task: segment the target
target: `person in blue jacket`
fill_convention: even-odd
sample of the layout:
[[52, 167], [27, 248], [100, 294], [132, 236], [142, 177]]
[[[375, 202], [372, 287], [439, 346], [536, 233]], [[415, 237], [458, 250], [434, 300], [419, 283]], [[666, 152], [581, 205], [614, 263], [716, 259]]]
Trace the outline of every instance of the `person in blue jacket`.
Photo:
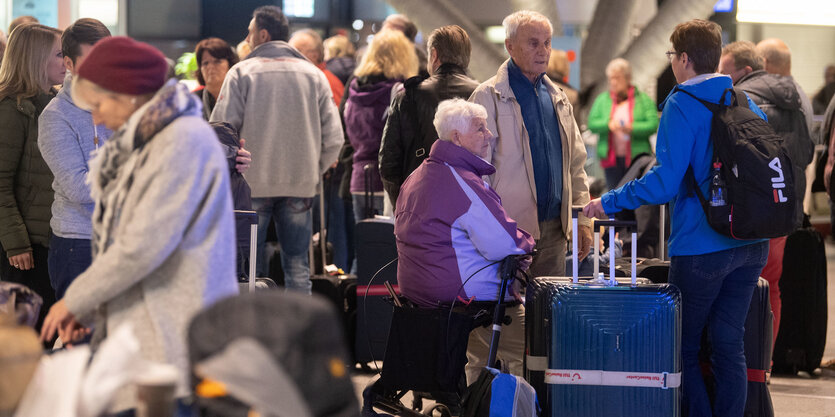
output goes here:
[[[713, 145], [710, 139], [712, 113], [694, 98], [677, 90], [684, 90], [706, 101], [718, 103], [725, 90], [732, 87], [731, 77], [716, 73], [721, 53], [721, 28], [715, 23], [703, 20], [692, 20], [676, 26], [670, 38], [673, 50], [667, 52], [678, 84], [662, 104], [663, 108], [657, 139], [657, 165], [646, 175], [592, 201], [583, 209], [587, 217], [601, 217], [626, 209], [633, 209], [641, 205], [670, 203], [672, 215], [669, 248], [671, 259], [670, 282], [680, 288], [682, 296], [682, 406], [689, 417], [712, 416], [742, 416], [747, 394], [747, 375], [743, 341], [744, 325], [753, 291], [768, 254], [768, 243], [764, 240], [735, 240], [715, 232], [709, 225], [699, 201], [684, 173], [690, 165], [704, 195], [708, 191]], [[698, 357], [703, 329], [707, 326], [712, 341], [713, 353], [711, 359], [716, 382], [715, 398], [712, 409], [701, 373]], [[748, 102], [750, 109], [765, 120], [765, 116], [749, 98]]]

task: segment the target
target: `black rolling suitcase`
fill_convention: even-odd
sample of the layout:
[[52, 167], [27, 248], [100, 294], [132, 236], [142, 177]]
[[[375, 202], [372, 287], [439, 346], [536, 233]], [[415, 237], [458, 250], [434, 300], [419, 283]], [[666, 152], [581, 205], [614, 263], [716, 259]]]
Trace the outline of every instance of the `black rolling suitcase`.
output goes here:
[[[743, 417], [774, 417], [774, 411], [767, 383], [767, 374], [770, 368], [773, 333], [773, 316], [770, 303], [768, 282], [760, 277], [754, 291], [745, 324], [744, 345], [748, 376], [747, 397]], [[705, 333], [700, 354], [705, 384], [712, 399], [715, 388], [714, 379], [709, 360], [711, 349], [708, 333]]]
[[781, 321], [774, 349], [773, 360], [773, 373], [794, 374], [798, 371], [805, 371], [811, 374], [821, 363], [826, 342], [827, 324], [827, 263], [823, 238], [808, 222], [805, 226], [788, 236], [784, 252], [783, 271], [779, 284], [782, 302]]
[[385, 299], [390, 295], [384, 286], [387, 281], [397, 292], [397, 251], [394, 233], [394, 226], [391, 221], [383, 219], [367, 219], [358, 223], [355, 227], [357, 271], [356, 299], [357, 303], [355, 354], [356, 361], [362, 364], [383, 359], [389, 329], [392, 317], [392, 305]]
[[363, 364], [383, 359], [393, 312], [392, 306], [386, 299], [389, 295], [384, 283], [390, 283], [399, 295], [397, 280], [397, 264], [396, 260], [398, 256], [394, 231], [393, 218], [377, 218], [372, 207], [371, 184], [371, 176], [377, 171], [365, 165], [365, 182], [366, 218], [355, 225], [357, 277], [356, 294], [357, 305], [355, 341], [354, 347], [355, 359], [358, 363]]
[[771, 356], [773, 336], [773, 316], [770, 303], [768, 282], [764, 278], [759, 278], [758, 284], [754, 292], [745, 325], [744, 344], [746, 360], [748, 371], [748, 392], [744, 417], [774, 417], [774, 412], [772, 402], [766, 380], [766, 376], [771, 366]]
[[332, 259], [331, 248], [330, 244], [327, 240], [325, 205], [323, 178], [319, 184], [319, 235], [318, 240], [312, 240], [309, 255], [311, 274], [311, 290], [313, 294], [317, 294], [325, 298], [336, 308], [345, 331], [346, 343], [351, 349], [353, 354], [354, 332], [355, 326], [352, 321], [356, 319], [356, 296], [350, 293], [356, 286], [356, 275], [342, 274], [334, 275], [330, 274], [328, 266]]

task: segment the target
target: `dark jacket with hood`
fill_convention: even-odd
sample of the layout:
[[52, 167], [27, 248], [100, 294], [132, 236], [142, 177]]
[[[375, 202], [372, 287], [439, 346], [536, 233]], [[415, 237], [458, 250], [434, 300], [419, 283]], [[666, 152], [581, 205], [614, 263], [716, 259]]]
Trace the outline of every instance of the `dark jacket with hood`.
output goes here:
[[42, 157], [38, 145], [38, 117], [55, 94], [51, 92], [18, 101], [15, 97], [7, 97], [0, 101], [0, 169], [0, 243], [5, 251], [2, 255], [8, 257], [31, 251], [34, 244], [48, 246], [50, 230], [51, 207], [53, 200], [53, 192], [52, 188], [53, 176], [48, 166]]
[[766, 114], [769, 125], [783, 138], [793, 165], [796, 194], [798, 202], [797, 219], [796, 223], [798, 227], [802, 224], [803, 214], [803, 202], [806, 188], [805, 169], [812, 160], [814, 152], [814, 144], [807, 126], [805, 116], [801, 108], [801, 96], [790, 77], [767, 73], [763, 70], [758, 70], [746, 75], [735, 83], [735, 87], [741, 89], [746, 92], [752, 101]]
[[468, 99], [479, 83], [466, 76], [464, 69], [457, 65], [447, 63], [441, 65], [430, 78], [412, 77], [404, 83], [405, 89], [396, 95], [392, 104], [391, 113], [386, 123], [379, 154], [380, 171], [385, 190], [394, 205], [399, 194], [400, 187], [405, 180], [428, 156], [433, 143], [439, 138], [433, 123], [436, 110], [441, 101], [456, 98]]

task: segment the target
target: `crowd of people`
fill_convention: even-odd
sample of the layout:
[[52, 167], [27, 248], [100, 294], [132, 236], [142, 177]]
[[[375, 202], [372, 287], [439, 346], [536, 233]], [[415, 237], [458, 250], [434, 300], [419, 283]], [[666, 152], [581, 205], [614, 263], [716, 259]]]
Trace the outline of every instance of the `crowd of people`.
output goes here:
[[[261, 6], [253, 12], [245, 42], [235, 48], [219, 37], [201, 40], [195, 48], [197, 91], [168, 78], [169, 64], [159, 50], [126, 37], [114, 36], [96, 19], [80, 19], [63, 31], [22, 19], [11, 27], [0, 71], [0, 248], [0, 279], [26, 284], [45, 299], [38, 327], [46, 344], [57, 334], [64, 344], [100, 343], [122, 323], [132, 323], [145, 359], [179, 366], [178, 398], [189, 396], [186, 333], [189, 318], [213, 301], [237, 293], [235, 233], [230, 173], [244, 173], [258, 219], [258, 253], [263, 255], [268, 228], [275, 227], [286, 289], [311, 293], [308, 247], [313, 236], [313, 203], [323, 180], [328, 230], [337, 266], [352, 271], [352, 224], [377, 214], [392, 213], [399, 256], [398, 279], [403, 296], [422, 307], [448, 306], [453, 300], [495, 301], [499, 284], [497, 260], [517, 254], [531, 276], [565, 276], [567, 241], [572, 234], [571, 207], [585, 206], [579, 220], [578, 259], [585, 259], [592, 246], [591, 220], [640, 206], [671, 203], [670, 281], [682, 291], [683, 405], [691, 416], [741, 415], [746, 393], [746, 368], [742, 342], [744, 320], [758, 275], [770, 280], [775, 339], [780, 320], [779, 280], [785, 239], [742, 241], [722, 236], [710, 227], [686, 177], [688, 167], [701, 190], [707, 190], [711, 165], [711, 112], [695, 99], [716, 103], [731, 86], [748, 94], [748, 106], [784, 139], [794, 164], [799, 228], [802, 222], [805, 168], [813, 160], [812, 103], [792, 77], [789, 47], [778, 39], [723, 45], [719, 25], [695, 19], [675, 26], [668, 54], [678, 85], [662, 103], [660, 116], [653, 99], [633, 85], [631, 63], [617, 57], [606, 66], [607, 91], [592, 101], [587, 128], [599, 136], [596, 151], [609, 191], [592, 200], [585, 165], [589, 157], [577, 118], [578, 94], [566, 84], [569, 75], [565, 52], [551, 50], [552, 24], [543, 14], [517, 11], [503, 19], [508, 57], [484, 83], [468, 77], [471, 43], [465, 29], [447, 25], [428, 33], [426, 50], [415, 44], [416, 27], [403, 15], [392, 15], [359, 54], [343, 34], [326, 39], [310, 29], [290, 33], [290, 22], [278, 6]], [[511, 291], [506, 300], [511, 323], [500, 341], [499, 356], [514, 374], [522, 375], [526, 324], [521, 294]], [[703, 331], [707, 326], [714, 343], [715, 401], [708, 400], [697, 356]], [[467, 379], [471, 383], [485, 364], [490, 330], [478, 329], [469, 336]], [[621, 184], [633, 157], [654, 152], [659, 163], [644, 177]], [[131, 414], [136, 396], [128, 389], [121, 391], [113, 409]], [[835, 104], [830, 101], [823, 137], [831, 137]], [[238, 147], [219, 144], [217, 132], [240, 140]], [[260, 256], [256, 274], [266, 276], [268, 256]], [[814, 99], [826, 102], [828, 85]]]

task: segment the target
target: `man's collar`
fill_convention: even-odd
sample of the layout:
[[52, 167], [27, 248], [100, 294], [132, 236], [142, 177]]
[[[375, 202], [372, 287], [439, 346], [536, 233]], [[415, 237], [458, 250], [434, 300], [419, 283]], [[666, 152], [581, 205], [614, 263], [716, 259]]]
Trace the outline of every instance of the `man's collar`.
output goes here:
[[527, 82], [537, 88], [540, 85], [545, 73], [539, 74], [533, 83], [532, 83], [516, 64], [511, 57], [508, 62], [508, 72], [509, 78], [513, 79], [515, 78], [519, 79], [519, 78], [523, 79]]

